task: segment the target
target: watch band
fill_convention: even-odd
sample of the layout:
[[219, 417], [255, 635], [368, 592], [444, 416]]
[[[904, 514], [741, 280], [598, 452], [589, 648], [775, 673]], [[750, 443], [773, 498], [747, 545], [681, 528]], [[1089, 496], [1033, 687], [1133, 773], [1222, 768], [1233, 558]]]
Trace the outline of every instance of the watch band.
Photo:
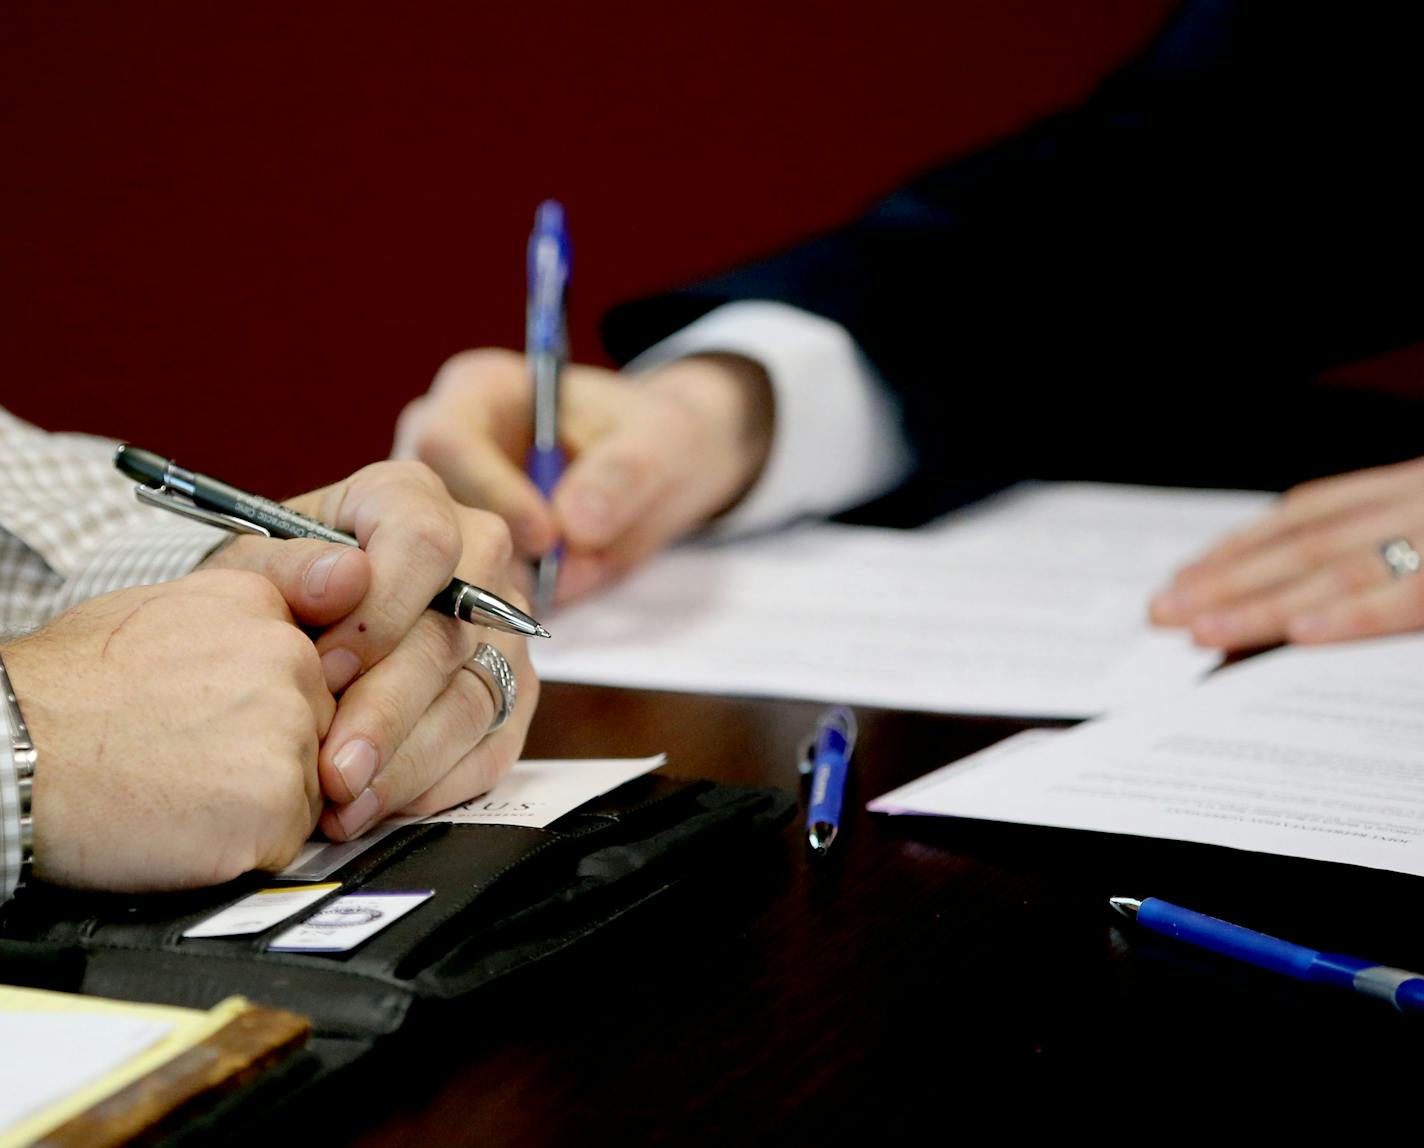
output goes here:
[[33, 853], [32, 788], [37, 755], [17, 697], [2, 656], [0, 656], [0, 704], [6, 716], [9, 734], [9, 746], [14, 767], [18, 796], [18, 838], [20, 849], [20, 867], [17, 884], [22, 885], [28, 875]]

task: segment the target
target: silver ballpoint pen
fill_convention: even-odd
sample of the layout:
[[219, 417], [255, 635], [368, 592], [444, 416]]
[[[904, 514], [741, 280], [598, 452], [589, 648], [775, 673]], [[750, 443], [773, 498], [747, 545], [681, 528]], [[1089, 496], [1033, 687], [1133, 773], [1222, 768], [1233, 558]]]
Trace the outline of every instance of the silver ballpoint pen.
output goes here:
[[[116, 450], [114, 463], [123, 473], [137, 480], [136, 497], [144, 503], [235, 533], [251, 534], [280, 539], [310, 538], [359, 548], [358, 539], [262, 497], [252, 495], [209, 477], [184, 469], [165, 457], [122, 443]], [[527, 637], [550, 637], [550, 632], [522, 610], [480, 587], [455, 578], [429, 603], [432, 610], [477, 625]]]

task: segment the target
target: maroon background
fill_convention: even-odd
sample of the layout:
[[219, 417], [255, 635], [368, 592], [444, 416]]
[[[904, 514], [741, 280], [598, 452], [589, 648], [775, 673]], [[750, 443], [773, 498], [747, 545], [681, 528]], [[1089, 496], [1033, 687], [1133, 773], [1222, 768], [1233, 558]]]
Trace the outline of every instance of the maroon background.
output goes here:
[[4, 405], [53, 429], [83, 429], [132, 439], [232, 480], [284, 495], [330, 480], [388, 451], [393, 418], [451, 352], [474, 345], [517, 345], [522, 335], [523, 245], [537, 200], [553, 194], [567, 202], [576, 246], [575, 353], [599, 361], [595, 320], [610, 303], [747, 258], [838, 220], [907, 174], [1074, 101], [1150, 35], [1171, 5], [1165, 0], [1021, 0], [984, 5], [952, 0], [794, 0], [706, 4], [549, 2], [515, 7], [459, 3], [11, 2], [0, 7], [0, 260], [0, 368]]

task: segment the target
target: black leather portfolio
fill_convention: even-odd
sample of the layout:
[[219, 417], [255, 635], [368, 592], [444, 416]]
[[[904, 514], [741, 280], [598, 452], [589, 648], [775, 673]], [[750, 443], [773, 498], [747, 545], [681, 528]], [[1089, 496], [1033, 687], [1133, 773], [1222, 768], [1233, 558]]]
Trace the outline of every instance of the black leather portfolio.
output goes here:
[[26, 888], [0, 911], [0, 980], [117, 998], [206, 1008], [232, 994], [311, 1018], [313, 1042], [280, 1086], [285, 1093], [302, 1084], [292, 1075], [323, 1078], [419, 1018], [558, 953], [699, 873], [710, 873], [787, 819], [796, 802], [793, 794], [646, 775], [624, 785], [540, 829], [503, 825], [414, 824], [398, 830], [328, 878], [341, 883], [328, 899], [354, 892], [434, 890], [434, 896], [348, 953], [324, 954], [267, 951], [273, 936], [322, 908], [320, 903], [258, 935], [185, 940], [183, 931], [274, 880], [259, 873], [224, 886], [193, 892], [142, 896], [81, 893], [40, 886]]

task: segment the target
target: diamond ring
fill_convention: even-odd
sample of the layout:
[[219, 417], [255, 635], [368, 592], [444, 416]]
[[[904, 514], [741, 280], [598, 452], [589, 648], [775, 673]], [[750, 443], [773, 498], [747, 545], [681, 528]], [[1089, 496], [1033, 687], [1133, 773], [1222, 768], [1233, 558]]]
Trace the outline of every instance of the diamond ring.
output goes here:
[[1379, 552], [1392, 577], [1397, 580], [1418, 573], [1421, 568], [1421, 555], [1407, 539], [1400, 537], [1387, 540], [1379, 545]]

